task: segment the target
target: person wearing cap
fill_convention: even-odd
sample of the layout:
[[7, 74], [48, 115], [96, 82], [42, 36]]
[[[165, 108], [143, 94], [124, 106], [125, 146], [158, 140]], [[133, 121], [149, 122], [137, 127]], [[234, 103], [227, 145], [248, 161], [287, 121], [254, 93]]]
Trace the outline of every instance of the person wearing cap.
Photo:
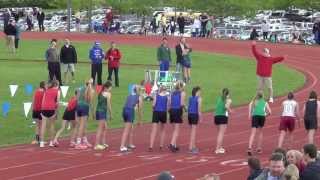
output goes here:
[[90, 50], [89, 55], [89, 57], [91, 61], [91, 76], [93, 80], [93, 84], [95, 84], [95, 79], [97, 75], [97, 83], [98, 85], [102, 85], [102, 60], [103, 60], [105, 56], [103, 51], [100, 45], [100, 42], [95, 42], [93, 46]]
[[252, 41], [252, 50], [253, 54], [256, 59], [257, 63], [256, 73], [258, 81], [258, 89], [257, 87], [258, 92], [263, 92], [263, 91], [267, 86], [269, 93], [269, 102], [273, 103], [273, 96], [272, 77], [272, 68], [273, 64], [278, 63], [284, 60], [286, 58], [282, 56], [278, 57], [272, 57], [270, 54], [270, 50], [266, 48], [263, 49], [263, 53], [258, 52], [256, 48], [256, 41]]

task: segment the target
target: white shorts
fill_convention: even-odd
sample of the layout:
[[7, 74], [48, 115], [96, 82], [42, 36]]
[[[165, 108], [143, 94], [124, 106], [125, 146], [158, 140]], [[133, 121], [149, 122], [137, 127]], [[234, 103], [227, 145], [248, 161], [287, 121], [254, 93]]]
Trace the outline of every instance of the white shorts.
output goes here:
[[75, 65], [72, 63], [66, 64], [62, 63], [62, 71], [65, 73], [69, 71], [71, 72], [75, 72]]

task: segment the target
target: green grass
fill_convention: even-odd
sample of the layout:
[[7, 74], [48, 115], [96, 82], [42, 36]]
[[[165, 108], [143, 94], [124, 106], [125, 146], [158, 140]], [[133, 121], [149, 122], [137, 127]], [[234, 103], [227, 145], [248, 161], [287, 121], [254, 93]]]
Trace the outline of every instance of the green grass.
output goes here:
[[[47, 65], [43, 59], [45, 50], [48, 46], [48, 41], [32, 41], [22, 40], [21, 47], [16, 55], [7, 54], [4, 45], [4, 41], [0, 39], [0, 59], [10, 59], [8, 60], [0, 60], [0, 104], [6, 101], [10, 102], [12, 107], [7, 118], [0, 117], [0, 146], [11, 144], [29, 143], [33, 136], [33, 127], [30, 127], [32, 121], [30, 112], [27, 120], [24, 116], [23, 107], [23, 102], [31, 101], [33, 97], [24, 95], [24, 85], [31, 82], [36, 88], [40, 81], [45, 80], [48, 78]], [[192, 83], [187, 88], [188, 95], [193, 85], [200, 85], [202, 89], [203, 103], [203, 111], [212, 111], [216, 97], [219, 95], [222, 88], [227, 87], [231, 90], [231, 94], [233, 101], [233, 105], [240, 105], [248, 102], [254, 96], [256, 87], [255, 62], [250, 60], [226, 55], [199, 52], [195, 51], [192, 55], [193, 66], [192, 69]], [[122, 126], [121, 111], [126, 96], [128, 91], [128, 84], [140, 82], [144, 77], [144, 70], [152, 64], [156, 65], [155, 54], [157, 49], [143, 46], [128, 46], [124, 45], [119, 47], [124, 55], [122, 62], [129, 64], [142, 64], [145, 66], [122, 66], [120, 70], [120, 88], [113, 88], [112, 93], [113, 119], [110, 124], [110, 128], [117, 128]], [[304, 76], [300, 73], [294, 70], [288, 68], [283, 65], [276, 65], [274, 69], [273, 79], [275, 92], [277, 96], [286, 94], [286, 92], [302, 87], [305, 81]], [[68, 92], [68, 96], [65, 101], [73, 94], [75, 88], [79, 86], [86, 79], [90, 76], [90, 68], [88, 64], [80, 63], [76, 68], [76, 84], [72, 84]], [[89, 43], [75, 43], [81, 63], [82, 62], [88, 61], [88, 51], [91, 46]], [[144, 111], [144, 122], [150, 122], [151, 118], [151, 108], [150, 103], [146, 103]], [[17, 84], [20, 86], [15, 97], [10, 97], [8, 84]], [[96, 125], [95, 121], [90, 118], [89, 131], [95, 131]], [[106, 66], [104, 66], [103, 73], [103, 80], [106, 80]], [[63, 106], [60, 110], [60, 116], [64, 112]], [[60, 127], [60, 119], [56, 127]], [[104, 46], [105, 50], [108, 47]], [[158, 67], [151, 67], [154, 69]]]

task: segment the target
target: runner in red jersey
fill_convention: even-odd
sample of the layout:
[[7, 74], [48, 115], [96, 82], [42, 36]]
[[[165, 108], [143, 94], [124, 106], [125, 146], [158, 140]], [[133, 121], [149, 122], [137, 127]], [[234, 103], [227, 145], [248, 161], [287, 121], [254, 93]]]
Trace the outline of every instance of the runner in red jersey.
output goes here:
[[44, 140], [46, 129], [46, 125], [48, 120], [49, 120], [49, 124], [50, 134], [49, 133], [50, 142], [49, 147], [54, 147], [55, 146], [53, 142], [54, 137], [55, 133], [54, 125], [57, 114], [58, 105], [60, 96], [59, 87], [59, 82], [55, 80], [53, 80], [50, 84], [49, 88], [46, 90], [43, 96], [43, 99], [41, 108], [42, 124], [40, 136], [40, 147], [44, 147]]
[[33, 98], [33, 103], [32, 117], [35, 122], [36, 122], [35, 133], [35, 138], [32, 142], [32, 144], [39, 144], [40, 140], [40, 135], [39, 137], [41, 126], [41, 119], [42, 121], [41, 112], [41, 108], [43, 97], [46, 88], [46, 84], [43, 80], [42, 82], [41, 80], [39, 88], [35, 91]]

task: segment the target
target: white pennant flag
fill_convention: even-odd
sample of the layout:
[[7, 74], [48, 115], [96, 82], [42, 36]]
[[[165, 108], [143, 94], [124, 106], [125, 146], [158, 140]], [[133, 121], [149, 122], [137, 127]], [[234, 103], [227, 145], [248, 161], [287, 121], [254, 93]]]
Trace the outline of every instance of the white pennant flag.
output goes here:
[[25, 117], [27, 117], [32, 105], [32, 102], [25, 102], [24, 105], [24, 109]]
[[9, 85], [10, 91], [12, 98], [14, 96], [18, 88], [18, 85]]
[[70, 86], [60, 86], [61, 91], [63, 98], [65, 98], [67, 94], [69, 87]]

